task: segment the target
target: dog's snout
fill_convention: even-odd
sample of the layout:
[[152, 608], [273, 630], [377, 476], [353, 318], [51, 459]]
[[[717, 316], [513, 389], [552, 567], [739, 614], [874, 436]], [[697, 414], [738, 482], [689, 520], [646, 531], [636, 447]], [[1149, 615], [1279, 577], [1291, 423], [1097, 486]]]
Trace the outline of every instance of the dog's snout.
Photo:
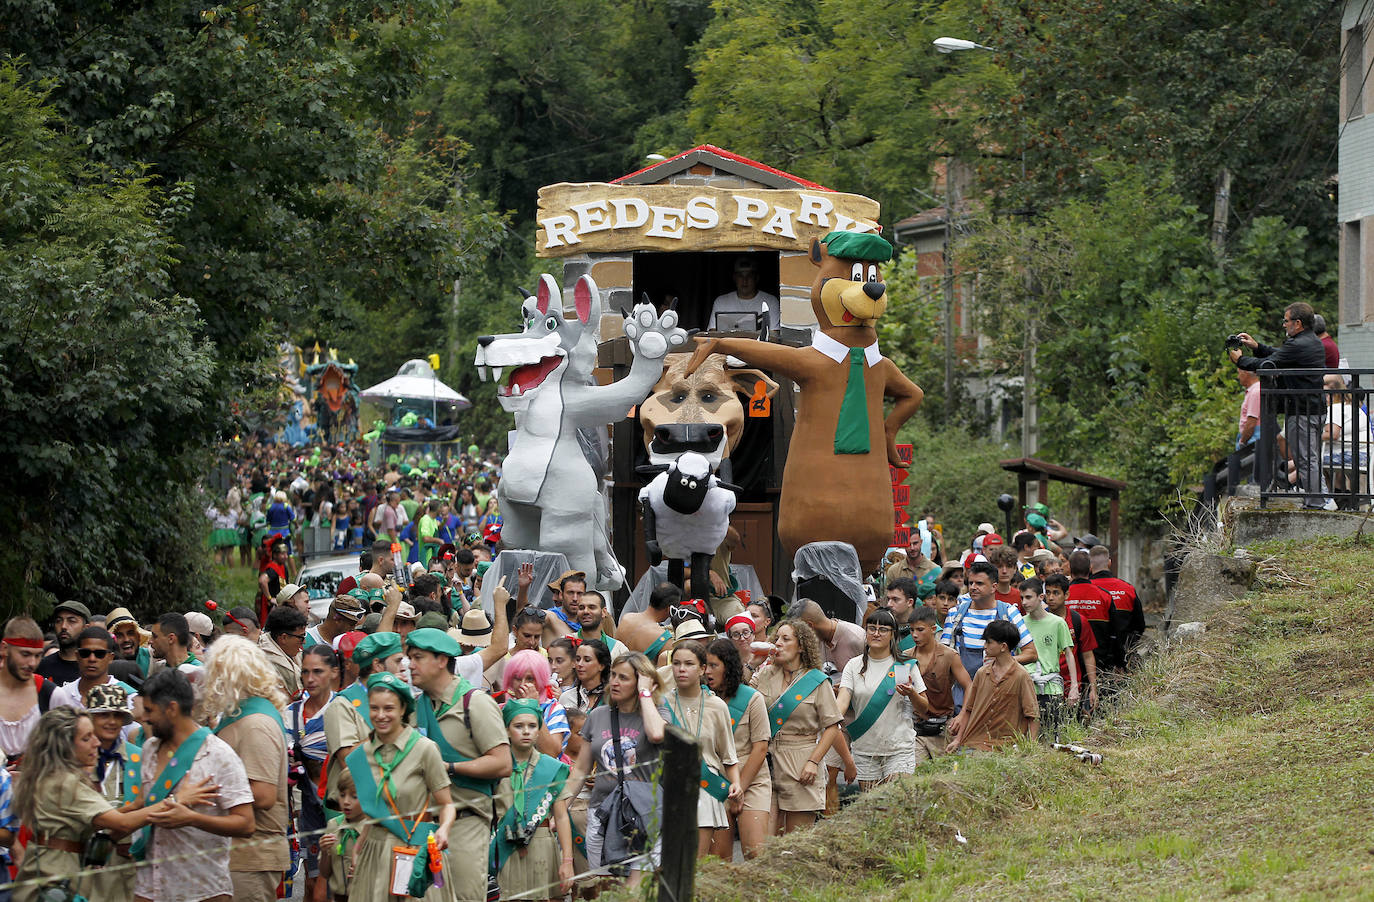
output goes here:
[[479, 346], [486, 347], [492, 343], [495, 340], [496, 336], [492, 335], [484, 335], [478, 337], [477, 341]]
[[885, 292], [885, 284], [881, 282], [866, 282], [863, 287], [863, 291], [870, 299], [875, 301], [881, 298]]

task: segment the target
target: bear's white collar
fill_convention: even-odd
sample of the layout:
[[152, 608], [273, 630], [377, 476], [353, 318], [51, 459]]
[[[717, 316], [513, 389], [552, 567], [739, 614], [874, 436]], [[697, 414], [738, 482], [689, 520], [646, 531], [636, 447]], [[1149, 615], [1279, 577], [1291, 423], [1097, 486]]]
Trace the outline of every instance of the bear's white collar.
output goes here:
[[[818, 329], [812, 335], [812, 347], [824, 354], [837, 363], [844, 363], [848, 358], [850, 347], [837, 341]], [[872, 344], [864, 348], [866, 366], [871, 367], [877, 364], [882, 358], [876, 339]]]

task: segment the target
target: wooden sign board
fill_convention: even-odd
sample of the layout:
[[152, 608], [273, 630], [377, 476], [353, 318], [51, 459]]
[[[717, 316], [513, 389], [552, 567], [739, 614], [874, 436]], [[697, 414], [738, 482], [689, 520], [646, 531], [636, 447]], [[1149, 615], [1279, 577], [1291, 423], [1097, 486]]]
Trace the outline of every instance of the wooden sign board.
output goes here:
[[684, 185], [615, 185], [604, 183], [560, 183], [541, 188], [538, 199], [536, 245], [539, 257], [562, 257], [576, 254], [643, 251], [743, 250], [753, 248], [800, 250], [832, 231], [877, 232], [878, 202], [863, 196], [830, 191], [751, 188], [718, 188]]

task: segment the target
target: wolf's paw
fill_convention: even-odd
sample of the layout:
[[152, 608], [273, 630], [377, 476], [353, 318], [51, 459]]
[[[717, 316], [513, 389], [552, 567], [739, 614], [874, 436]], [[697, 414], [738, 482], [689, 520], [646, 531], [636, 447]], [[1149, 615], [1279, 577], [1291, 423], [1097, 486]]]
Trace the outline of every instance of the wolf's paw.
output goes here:
[[677, 326], [678, 318], [676, 311], [668, 310], [660, 316], [652, 305], [641, 304], [636, 306], [624, 323], [624, 332], [630, 340], [635, 355], [653, 359], [661, 358], [671, 351], [683, 349], [688, 345], [688, 333]]

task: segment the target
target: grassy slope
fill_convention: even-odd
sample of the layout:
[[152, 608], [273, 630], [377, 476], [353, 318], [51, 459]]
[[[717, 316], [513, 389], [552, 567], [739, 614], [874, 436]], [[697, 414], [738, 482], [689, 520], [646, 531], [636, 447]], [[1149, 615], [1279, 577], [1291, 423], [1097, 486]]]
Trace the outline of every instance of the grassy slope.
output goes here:
[[1116, 710], [1081, 741], [1106, 756], [1099, 769], [1029, 742], [1008, 753], [934, 763], [911, 779], [870, 794], [818, 829], [774, 842], [760, 859], [737, 866], [711, 860], [698, 873], [698, 899], [894, 900], [1022, 897], [1034, 899], [1374, 898], [1374, 837], [1369, 805], [1374, 779], [1374, 700], [1369, 691], [1374, 631], [1369, 600], [1374, 579], [1374, 542], [1332, 541], [1264, 546], [1259, 588], [1214, 615], [1205, 638], [1156, 659], [1131, 681]]

